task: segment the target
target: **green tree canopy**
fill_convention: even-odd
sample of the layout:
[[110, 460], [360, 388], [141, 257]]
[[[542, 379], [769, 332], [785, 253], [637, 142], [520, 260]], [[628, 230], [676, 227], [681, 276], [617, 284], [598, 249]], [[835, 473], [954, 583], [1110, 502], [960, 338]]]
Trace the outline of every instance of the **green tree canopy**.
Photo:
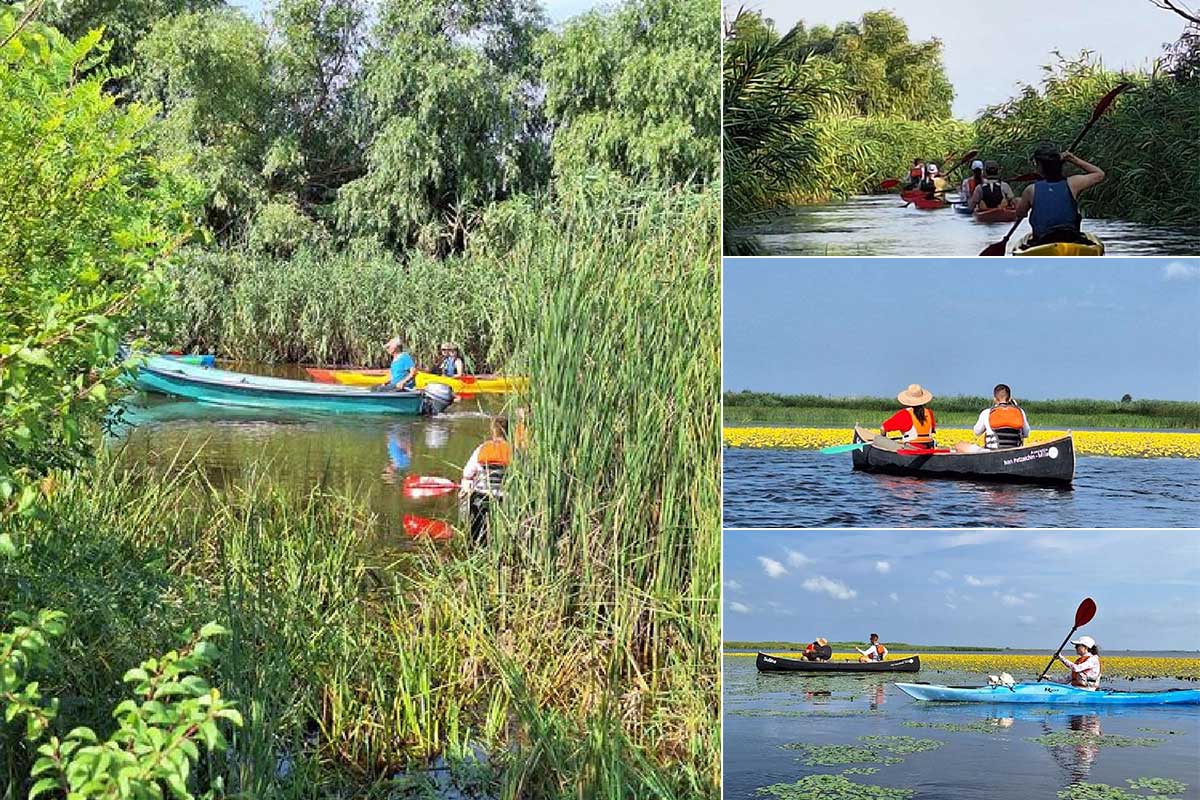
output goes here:
[[105, 41], [111, 46], [108, 63], [114, 66], [125, 66], [133, 60], [136, 44], [161, 20], [179, 13], [215, 8], [224, 4], [223, 0], [52, 0], [44, 6], [40, 19], [72, 39], [80, 37], [97, 28], [103, 28]]

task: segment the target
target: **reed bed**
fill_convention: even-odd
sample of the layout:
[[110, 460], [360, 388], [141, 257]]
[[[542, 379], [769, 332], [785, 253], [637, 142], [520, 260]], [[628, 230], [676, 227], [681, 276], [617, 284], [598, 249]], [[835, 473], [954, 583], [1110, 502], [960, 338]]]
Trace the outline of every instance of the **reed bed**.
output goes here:
[[[47, 519], [19, 522], [15, 539], [39, 557], [0, 562], [0, 610], [54, 606], [71, 615], [70, 644], [42, 678], [42, 691], [65, 698], [61, 723], [107, 729], [123, 670], [199, 623], [215, 618], [230, 630], [213, 683], [235, 699], [247, 723], [231, 735], [230, 753], [200, 764], [201, 785], [222, 778], [227, 791], [249, 797], [374, 796], [455, 788], [494, 797], [597, 797], [716, 798], [719, 793], [719, 448], [718, 197], [715, 190], [664, 194], [651, 203], [593, 197], [586, 208], [563, 203], [534, 223], [503, 259], [525, 282], [508, 286], [494, 335], [532, 379], [529, 394], [513, 400], [531, 409], [530, 436], [486, 545], [473, 547], [461, 537], [409, 551], [378, 551], [378, 532], [400, 521], [372, 519], [363, 502], [318, 488], [300, 495], [259, 474], [214, 486], [189, 463], [152, 474], [104, 463], [86, 473], [57, 476]], [[27, 774], [29, 756], [13, 740], [2, 741], [0, 761], [9, 781]], [[500, 255], [478, 254], [479, 269], [499, 269]]]
[[[897, 653], [891, 652], [888, 659], [901, 659], [920, 654], [922, 671], [941, 671], [972, 672], [985, 675], [1007, 670], [1021, 681], [1041, 673], [1046, 666], [1049, 655], [1039, 655], [996, 653]], [[1115, 678], [1168, 678], [1193, 681], [1200, 680], [1200, 658], [1157, 657], [1151, 656], [1106, 656], [1102, 657], [1105, 676]], [[1067, 674], [1061, 666], [1056, 664], [1049, 674], [1054, 678]], [[857, 658], [857, 654], [834, 654], [834, 660]], [[753, 657], [755, 653], [725, 653], [727, 657]], [[799, 658], [801, 653], [771, 653], [785, 657]]]
[[[1200, 433], [1117, 432], [1108, 431], [1073, 431], [1076, 454], [1083, 455], [1122, 457], [1159, 457], [1200, 458]], [[726, 447], [817, 449], [852, 442], [853, 428], [726, 427], [723, 431], [723, 439]], [[942, 446], [958, 442], [979, 442], [970, 429], [938, 429], [937, 438]], [[1034, 444], [1065, 436], [1066, 430], [1033, 430], [1026, 444]]]

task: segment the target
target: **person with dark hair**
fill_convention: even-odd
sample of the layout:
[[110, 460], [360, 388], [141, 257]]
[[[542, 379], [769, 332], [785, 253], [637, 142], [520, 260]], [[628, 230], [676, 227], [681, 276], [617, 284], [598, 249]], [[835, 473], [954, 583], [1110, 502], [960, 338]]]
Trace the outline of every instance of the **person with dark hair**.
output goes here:
[[920, 158], [913, 159], [913, 164], [910, 169], [908, 182], [905, 188], [909, 190], [915, 189], [921, 181], [924, 176], [925, 170], [925, 164], [924, 160]]
[[882, 423], [880, 432], [885, 435], [890, 432], [899, 433], [902, 442], [910, 448], [934, 449], [936, 445], [934, 436], [936, 432], [936, 423], [932, 410], [925, 407], [933, 400], [933, 395], [918, 384], [913, 384], [897, 395], [898, 402], [905, 407]]
[[969, 202], [976, 189], [983, 184], [985, 179], [984, 172], [985, 165], [983, 161], [976, 159], [971, 164], [971, 174], [962, 181], [959, 190], [960, 198], [965, 202]]
[[967, 202], [968, 206], [972, 211], [980, 209], [989, 210], [1008, 207], [1015, 204], [1016, 200], [1012, 190], [1008, 183], [1001, 180], [999, 176], [1000, 169], [998, 163], [994, 161], [987, 161], [984, 166], [983, 180], [974, 189], [968, 197]]
[[939, 167], [935, 164], [930, 163], [925, 165], [925, 174], [918, 183], [915, 188], [925, 193], [928, 197], [932, 198], [935, 192], [939, 191]]
[[832, 649], [827, 640], [823, 637], [819, 637], [805, 647], [804, 658], [810, 661], [827, 661], [831, 660], [832, 654]]
[[[1053, 144], [1043, 142], [1032, 155], [1041, 179], [1027, 186], [1017, 203], [1018, 221], [1029, 215], [1033, 235], [1030, 245], [1046, 244], [1053, 242], [1073, 242], [1081, 240], [1080, 226], [1082, 221], [1076, 198], [1083, 192], [1104, 180], [1105, 174], [1102, 169], [1083, 160], [1069, 151], [1060, 153]], [[1071, 164], [1082, 170], [1082, 174], [1065, 176], [1063, 164]]]
[[1101, 675], [1101, 665], [1098, 646], [1092, 637], [1084, 635], [1070, 643], [1076, 647], [1076, 658], [1074, 662], [1069, 661], [1060, 653], [1055, 657], [1071, 671], [1067, 682], [1078, 688], [1096, 690], [1099, 686]]
[[880, 642], [878, 633], [870, 633], [870, 645], [867, 650], [859, 650], [860, 656], [859, 663], [881, 662], [885, 660], [888, 653], [887, 648]]
[[974, 436], [984, 436], [985, 444], [983, 448], [973, 443], [957, 443], [954, 447], [955, 451], [967, 453], [1021, 447], [1031, 431], [1026, 415], [1013, 398], [1010, 387], [1000, 382], [993, 389], [993, 405], [981, 412], [973, 428]]

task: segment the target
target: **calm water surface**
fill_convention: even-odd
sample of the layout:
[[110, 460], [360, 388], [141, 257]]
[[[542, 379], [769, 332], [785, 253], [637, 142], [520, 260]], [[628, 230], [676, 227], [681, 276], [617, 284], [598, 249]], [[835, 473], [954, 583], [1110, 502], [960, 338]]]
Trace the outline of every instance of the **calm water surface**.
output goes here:
[[[1200, 707], [1152, 707], [1088, 710], [969, 704], [933, 704], [913, 701], [891, 684], [898, 679], [955, 685], [980, 685], [987, 677], [952, 671], [923, 670], [918, 676], [817, 676], [757, 673], [753, 657], [724, 657], [724, 695], [723, 768], [725, 800], [760, 799], [756, 789], [774, 784], [791, 784], [812, 773], [838, 774], [848, 768], [878, 768], [876, 773], [846, 775], [854, 783], [915, 790], [915, 798], [943, 800], [1025, 800], [1057, 797], [1057, 792], [1078, 783], [1106, 784], [1128, 790], [1126, 780], [1150, 777], [1172, 779], [1188, 784], [1187, 792], [1172, 797], [1200, 798], [1200, 780], [1196, 758], [1200, 734]], [[791, 744], [863, 746], [862, 736], [896, 736], [940, 741], [938, 749], [894, 755], [901, 763], [870, 762], [827, 766], [806, 765], [804, 751], [782, 747]], [[1152, 689], [1180, 687], [1178, 680], [1111, 681], [1112, 688]], [[1103, 746], [1098, 736], [1115, 736], [1154, 741], [1140, 746]], [[1027, 740], [1052, 734], [1070, 735], [1072, 743], [1053, 747]], [[928, 723], [973, 726], [969, 731], [926, 727]]]
[[[447, 413], [433, 418], [404, 416], [326, 414], [264, 410], [217, 406], [143, 393], [124, 401], [123, 422], [108, 435], [109, 450], [120, 450], [123, 465], [163, 472], [183, 460], [194, 460], [217, 488], [235, 485], [252, 473], [266, 471], [274, 482], [304, 492], [318, 486], [355, 494], [380, 516], [380, 536], [398, 536], [402, 514], [409, 513], [453, 522], [457, 517], [456, 493], [438, 498], [408, 499], [401, 493], [401, 482], [407, 474], [435, 475], [457, 480], [472, 450], [487, 437], [490, 415], [504, 410], [504, 396], [482, 395], [454, 403]], [[303, 371], [295, 367], [242, 365], [229, 368], [285, 377], [304, 377]]]
[[[988, 245], [1000, 240], [1012, 224], [982, 224], [949, 208], [925, 212], [912, 206], [903, 209], [897, 195], [868, 195], [837, 202], [782, 210], [760, 224], [742, 229], [739, 233], [747, 235], [758, 245], [761, 255], [975, 256]], [[1130, 256], [1194, 255], [1200, 251], [1200, 227], [1186, 229], [1158, 227], [1118, 220], [1096, 220], [1084, 221], [1084, 230], [1098, 235], [1105, 243], [1106, 254]], [[1010, 241], [1010, 251], [1022, 235], [1029, 232], [1028, 223], [1024, 223]]]
[[1186, 527], [1200, 519], [1200, 460], [1172, 458], [1152, 459], [1078, 456], [1075, 481], [1072, 489], [879, 475], [853, 471], [849, 454], [831, 456], [805, 450], [726, 448], [724, 452], [724, 526], [738, 527]]

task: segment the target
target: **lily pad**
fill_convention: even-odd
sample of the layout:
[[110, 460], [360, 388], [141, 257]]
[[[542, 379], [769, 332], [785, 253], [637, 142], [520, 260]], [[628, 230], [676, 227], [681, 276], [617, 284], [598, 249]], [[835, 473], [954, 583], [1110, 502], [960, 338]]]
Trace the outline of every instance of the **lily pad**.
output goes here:
[[1150, 747], [1159, 745], [1163, 740], [1158, 738], [1130, 737], [1113, 734], [1091, 734], [1079, 731], [1060, 731], [1036, 737], [1028, 737], [1025, 741], [1050, 747], [1086, 746], [1101, 747]]
[[1146, 800], [1146, 798], [1131, 793], [1122, 788], [1103, 784], [1078, 783], [1059, 791], [1056, 796], [1062, 800]]
[[1161, 795], [1180, 795], [1187, 791], [1188, 785], [1178, 780], [1152, 777], [1144, 777], [1136, 779], [1128, 779], [1127, 782], [1131, 789], [1153, 791]]
[[875, 767], [851, 767], [841, 771], [841, 775], [868, 775], [877, 773], [879, 769]]
[[758, 793], [764, 795], [773, 795], [781, 800], [909, 800], [916, 793], [912, 789], [888, 787], [870, 784], [855, 783], [840, 775], [817, 774], [807, 776], [792, 784], [777, 784], [759, 788]]
[[978, 721], [970, 723], [955, 723], [933, 722], [907, 721], [902, 724], [906, 727], [919, 728], [928, 728], [956, 732], [995, 733], [1005, 729], [995, 723], [990, 721]]
[[882, 755], [875, 749], [850, 745], [818, 745], [806, 743], [790, 743], [782, 746], [786, 749], [803, 751], [802, 762], [809, 766], [837, 766], [849, 764], [877, 763], [886, 765], [890, 764], [901, 763], [903, 759]]
[[898, 755], [904, 755], [935, 750], [943, 746], [944, 742], [934, 739], [925, 739], [908, 736], [894, 736], [875, 735], [871, 736], [862, 736], [858, 738], [869, 747]]

